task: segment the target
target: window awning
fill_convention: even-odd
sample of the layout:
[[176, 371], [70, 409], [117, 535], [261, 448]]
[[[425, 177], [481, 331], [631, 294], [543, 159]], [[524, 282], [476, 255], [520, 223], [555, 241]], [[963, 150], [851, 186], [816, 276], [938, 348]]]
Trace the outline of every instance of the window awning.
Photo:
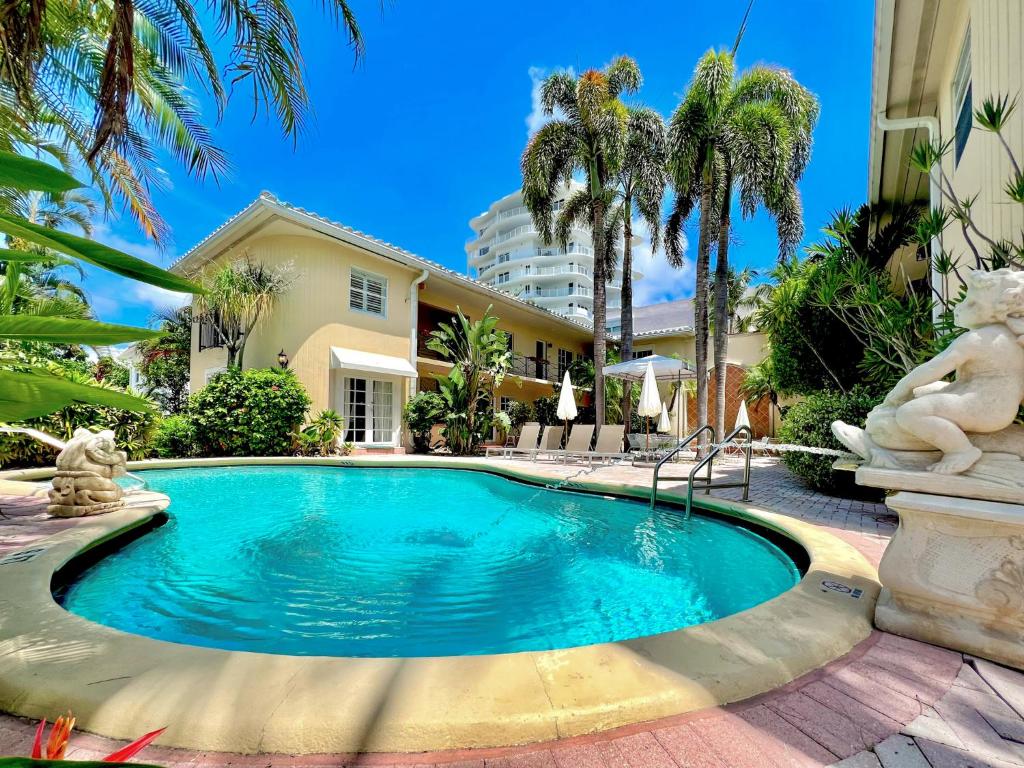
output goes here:
[[331, 347], [331, 368], [335, 368], [416, 378], [418, 373], [408, 360], [404, 358], [338, 347]]

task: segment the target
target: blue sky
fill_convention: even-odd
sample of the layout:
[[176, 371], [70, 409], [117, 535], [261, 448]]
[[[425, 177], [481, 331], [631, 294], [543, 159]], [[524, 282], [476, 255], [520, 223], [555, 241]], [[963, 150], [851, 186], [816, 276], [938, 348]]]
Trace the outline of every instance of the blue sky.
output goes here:
[[[155, 197], [159, 209], [173, 230], [173, 240], [162, 253], [146, 242], [127, 216], [99, 226], [97, 238], [165, 266], [266, 189], [282, 199], [325, 215], [459, 270], [464, 270], [468, 220], [495, 199], [519, 187], [518, 161], [537, 110], [535, 85], [545, 72], [572, 67], [577, 73], [626, 53], [637, 60], [646, 82], [634, 99], [670, 116], [687, 84], [697, 59], [710, 47], [731, 46], [747, 0], [718, 0], [712, 3], [657, 2], [634, 3], [610, 2], [425, 3], [409, 0], [353, 0], [368, 44], [365, 61], [354, 69], [351, 52], [317, 10], [318, 4], [296, 0], [314, 114], [296, 147], [265, 115], [252, 122], [251, 102], [237, 92], [214, 136], [231, 157], [233, 173], [219, 185], [194, 182], [166, 159], [172, 189]], [[834, 208], [862, 203], [866, 192], [872, 25], [871, 1], [756, 0], [739, 56], [741, 68], [760, 62], [788, 67], [823, 103], [811, 164], [801, 185], [808, 238], [813, 238]], [[154, 309], [174, 298], [91, 270], [86, 285], [102, 320], [145, 324]], [[777, 251], [772, 221], [762, 216], [738, 224], [730, 260], [739, 267], [770, 268]], [[693, 294], [692, 271], [668, 269], [661, 254], [640, 256], [647, 278], [637, 285], [638, 304]]]

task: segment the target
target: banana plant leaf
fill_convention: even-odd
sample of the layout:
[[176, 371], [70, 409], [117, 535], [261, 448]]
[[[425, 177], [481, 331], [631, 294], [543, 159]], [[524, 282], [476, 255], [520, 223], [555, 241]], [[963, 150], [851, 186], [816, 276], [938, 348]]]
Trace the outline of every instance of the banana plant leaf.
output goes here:
[[36, 369], [28, 372], [0, 370], [0, 422], [17, 422], [55, 412], [73, 403], [80, 403], [111, 407], [136, 412], [149, 412], [153, 407], [144, 399], [116, 390], [80, 384], [42, 370]]
[[83, 319], [26, 315], [0, 315], [0, 337], [20, 341], [50, 342], [60, 344], [109, 345], [145, 339], [157, 338], [164, 334], [160, 331]]
[[[91, 761], [59, 760], [36, 759], [25, 757], [0, 757], [0, 768], [110, 768], [111, 762]], [[158, 767], [148, 764], [132, 763], [133, 768], [156, 768]]]
[[7, 249], [0, 249], [0, 262], [15, 263], [43, 263], [52, 262], [65, 258], [52, 255], [54, 254], [35, 253], [31, 252]]
[[50, 193], [59, 193], [85, 186], [65, 172], [47, 163], [17, 154], [8, 152], [0, 152], [0, 187], [6, 187], [24, 191], [38, 191]]
[[96, 242], [62, 231], [40, 226], [20, 217], [0, 213], [0, 232], [64, 253], [120, 275], [172, 291], [196, 294], [203, 292], [201, 288], [192, 282], [143, 260]]

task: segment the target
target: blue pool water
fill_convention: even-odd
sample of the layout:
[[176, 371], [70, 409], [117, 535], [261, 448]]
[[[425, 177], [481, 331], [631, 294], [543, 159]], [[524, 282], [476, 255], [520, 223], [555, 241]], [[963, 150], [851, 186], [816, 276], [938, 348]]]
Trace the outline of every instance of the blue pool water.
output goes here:
[[792, 587], [801, 575], [791, 559], [764, 537], [721, 519], [695, 515], [687, 523], [677, 509], [651, 511], [640, 502], [539, 488], [482, 473], [456, 470], [304, 467], [236, 467], [142, 471], [150, 487], [171, 496], [170, 520], [98, 562], [67, 588], [62, 601], [68, 610], [104, 625], [164, 640], [213, 647], [295, 655], [370, 656], [458, 655], [552, 649], [642, 636], [713, 620], [754, 606]]

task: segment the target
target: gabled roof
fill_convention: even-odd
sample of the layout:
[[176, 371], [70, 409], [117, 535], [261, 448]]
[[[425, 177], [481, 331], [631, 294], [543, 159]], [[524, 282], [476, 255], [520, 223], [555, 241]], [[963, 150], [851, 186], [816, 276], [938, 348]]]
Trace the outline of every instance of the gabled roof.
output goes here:
[[181, 274], [194, 271], [240, 241], [244, 237], [276, 218], [285, 220], [414, 269], [425, 270], [433, 276], [459, 284], [474, 291], [544, 316], [546, 320], [575, 328], [590, 331], [589, 325], [556, 314], [546, 309], [498, 290], [480, 281], [457, 272], [438, 263], [420, 257], [393, 244], [278, 199], [269, 192], [265, 191], [244, 209], [227, 220], [187, 252], [170, 267], [171, 271]]

